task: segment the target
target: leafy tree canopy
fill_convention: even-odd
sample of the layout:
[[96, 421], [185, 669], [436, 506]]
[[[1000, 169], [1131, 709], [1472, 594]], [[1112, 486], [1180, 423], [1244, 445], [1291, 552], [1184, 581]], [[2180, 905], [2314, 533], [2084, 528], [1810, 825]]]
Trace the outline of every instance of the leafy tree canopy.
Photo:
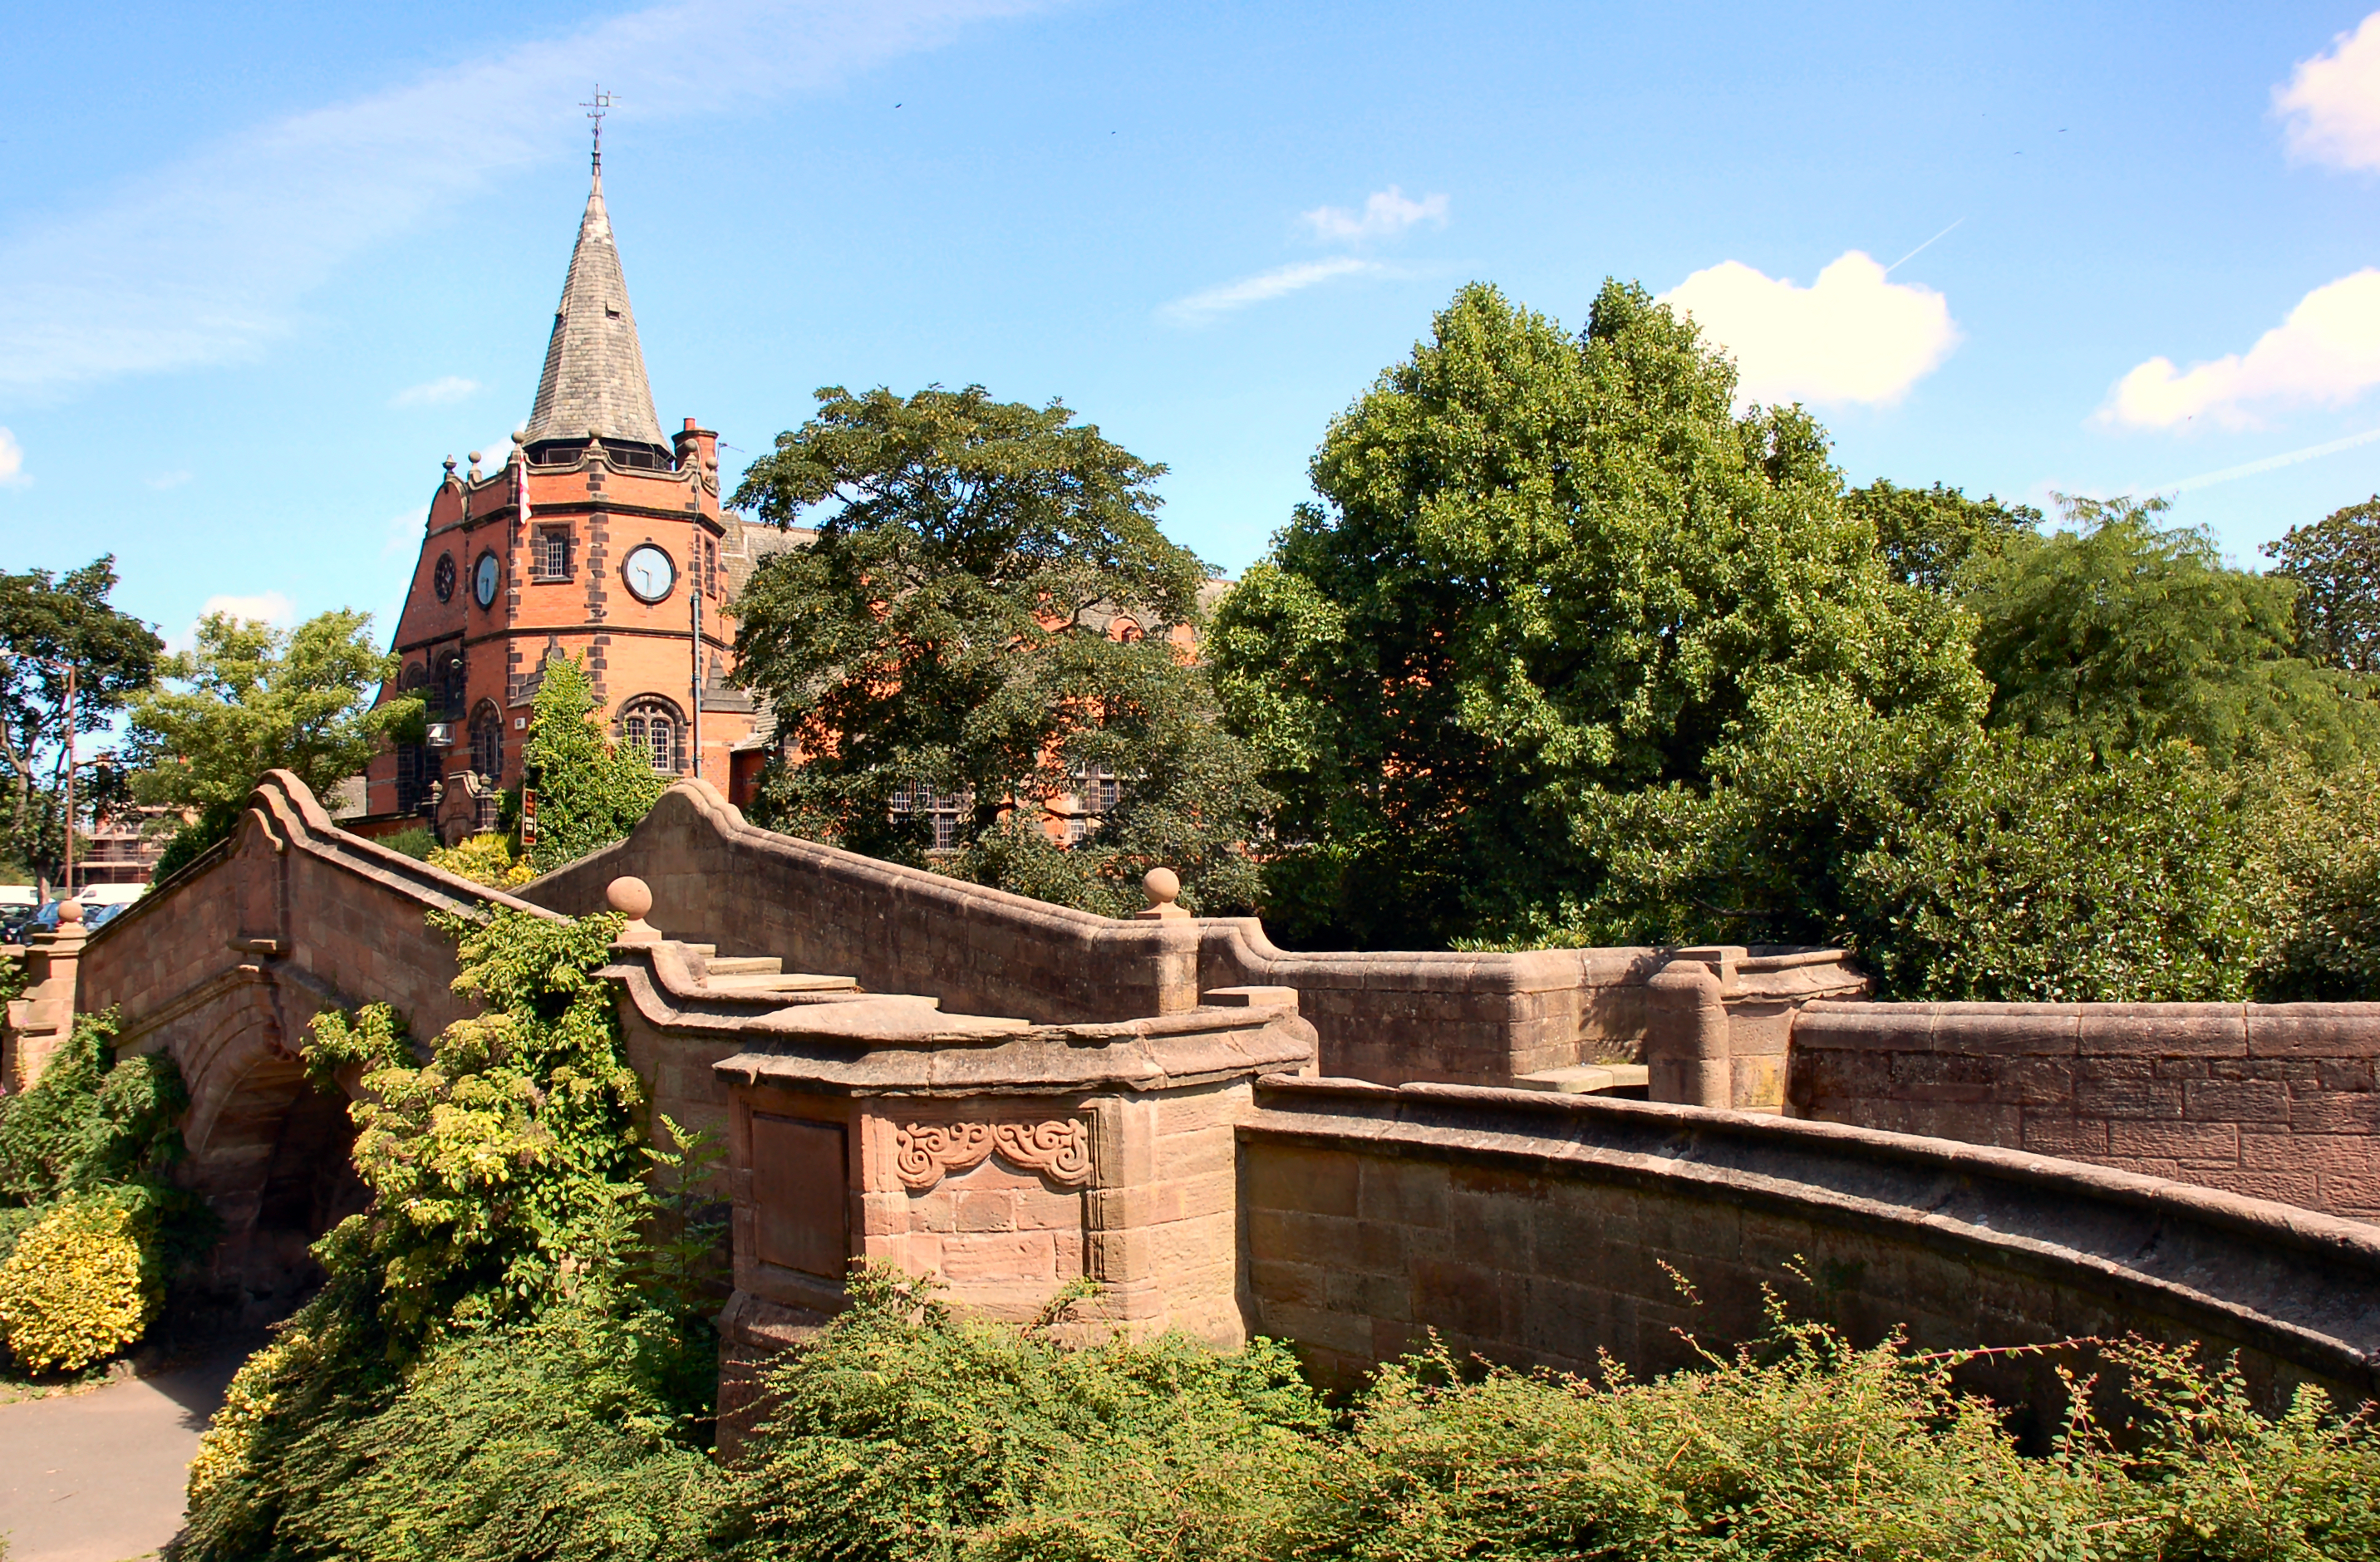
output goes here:
[[2044, 520], [2040, 510], [2027, 505], [2004, 505], [1994, 496], [1971, 501], [1961, 490], [1936, 483], [1929, 489], [1901, 487], [1881, 478], [1866, 487], [1847, 491], [1842, 498], [1846, 513], [1866, 520], [1874, 529], [1877, 546], [1895, 579], [1939, 592], [1950, 591], [1970, 560], [1997, 553], [2012, 537], [2031, 531]]
[[1317, 492], [1220, 609], [1212, 649], [1228, 710], [1262, 756], [1288, 848], [1273, 866], [1274, 913], [1293, 935], [1431, 942], [1465, 930], [1527, 926], [1597, 874], [1572, 827], [1609, 793], [1705, 778], [1713, 746], [1758, 723], [1763, 706], [1817, 686], [1876, 709], [1969, 718], [1984, 702], [1956, 609], [1891, 577], [1865, 515], [1845, 507], [1821, 429], [1797, 407], [1731, 413], [1732, 366], [1638, 285], [1609, 283], [1579, 338], [1481, 285], [1462, 291], [1422, 343], [1331, 427], [1311, 467]]
[[370, 614], [341, 609], [321, 614], [288, 631], [216, 612], [200, 621], [192, 650], [164, 659], [157, 667], [164, 681], [131, 696], [125, 753], [135, 769], [130, 786], [140, 802], [195, 811], [196, 817], [172, 842], [159, 872], [168, 872], [229, 833], [244, 800], [264, 770], [285, 768], [321, 796], [364, 769], [388, 733], [420, 717], [419, 700], [408, 697], [372, 708], [373, 688], [395, 672], [397, 659], [376, 648], [370, 633]]
[[[771, 769], [758, 812], [783, 826], [880, 856], [920, 863], [936, 845], [957, 848], [936, 867], [1109, 914], [1136, 908], [1139, 875], [1160, 864], [1182, 873], [1184, 902], [1212, 912], [1248, 904], [1255, 878], [1239, 850], [1265, 802], [1243, 747], [1215, 721], [1206, 675], [1173, 641], [1172, 630], [1197, 623], [1205, 566], [1159, 530], [1151, 483], [1164, 470], [1108, 441], [1062, 405], [1001, 404], [974, 385], [959, 392], [820, 391], [818, 415], [750, 467], [733, 502], [780, 526], [817, 511], [816, 541], [770, 556], [737, 601], [739, 679], [770, 699], [780, 736], [799, 743], [800, 761]], [[1044, 817], [1097, 808], [1082, 845], [1061, 852], [1039, 829]], [[938, 842], [930, 805], [940, 799], [947, 819]]]
[[2343, 764], [2374, 741], [2376, 712], [2360, 683], [2296, 656], [2295, 579], [2228, 568], [2204, 530], [2160, 525], [2168, 501], [2061, 499], [2066, 525], [2052, 535], [2015, 534], [1996, 552], [1975, 559], [1962, 600], [1977, 616], [1976, 661], [1994, 686], [1990, 724], [2080, 740], [2104, 751], [2136, 750], [2178, 737], [2193, 745], [2220, 767], [2277, 746], [2304, 750], [2327, 764]]
[[2298, 652], [2320, 664], [2361, 674], [2380, 673], [2380, 494], [2365, 502], [2341, 508], [2316, 524], [2290, 528], [2279, 541], [2265, 545], [2264, 551], [2277, 561], [2274, 573], [2295, 581], [2300, 588], [2297, 605]]
[[[104, 731], [133, 693], [151, 684], [164, 644], [148, 625], [112, 607], [107, 599], [117, 583], [112, 554], [60, 575], [45, 569], [0, 574], [0, 760], [6, 763], [10, 791], [5, 852], [46, 877], [55, 875], [63, 862], [67, 664], [76, 669], [76, 730], [79, 735]], [[120, 770], [88, 770], [78, 789], [78, 805], [121, 800]]]

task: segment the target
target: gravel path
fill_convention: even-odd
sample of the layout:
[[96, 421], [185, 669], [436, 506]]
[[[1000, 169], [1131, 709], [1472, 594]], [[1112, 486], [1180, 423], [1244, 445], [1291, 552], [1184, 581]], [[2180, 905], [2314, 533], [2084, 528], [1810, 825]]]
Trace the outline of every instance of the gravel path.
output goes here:
[[179, 1530], [183, 1514], [185, 1472], [203, 1430], [246, 1352], [246, 1346], [225, 1350], [164, 1374], [118, 1382], [90, 1392], [0, 1405], [0, 1532], [6, 1532], [8, 1562], [122, 1562], [156, 1552]]

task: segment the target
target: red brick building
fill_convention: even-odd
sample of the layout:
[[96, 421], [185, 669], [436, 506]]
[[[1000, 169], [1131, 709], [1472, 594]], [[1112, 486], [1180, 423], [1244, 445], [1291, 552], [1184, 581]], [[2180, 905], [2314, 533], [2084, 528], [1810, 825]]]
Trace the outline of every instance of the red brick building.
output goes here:
[[[451, 457], [427, 512], [424, 539], [394, 637], [403, 670], [381, 698], [419, 693], [429, 704], [430, 741], [386, 751], [367, 770], [367, 829], [394, 829], [430, 815], [444, 840], [495, 825], [498, 792], [519, 784], [531, 702], [549, 656], [574, 655], [589, 668], [613, 739], [645, 751], [662, 772], [700, 775], [739, 797], [759, 768], [752, 699], [722, 683], [734, 631], [722, 611], [753, 563], [740, 519], [721, 510], [716, 434], [689, 418], [666, 436], [657, 417], [601, 186], [600, 151], [531, 414], [503, 463], [483, 470], [478, 452], [461, 474]], [[766, 531], [759, 549], [786, 546], [807, 534]], [[742, 745], [743, 773], [730, 757]]]

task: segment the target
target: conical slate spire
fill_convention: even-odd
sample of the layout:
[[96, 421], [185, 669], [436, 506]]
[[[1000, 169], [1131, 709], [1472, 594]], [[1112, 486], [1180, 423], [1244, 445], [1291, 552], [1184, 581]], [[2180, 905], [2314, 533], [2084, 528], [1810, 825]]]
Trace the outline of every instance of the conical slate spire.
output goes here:
[[547, 441], [584, 441], [591, 430], [608, 441], [648, 444], [665, 454], [669, 449], [656, 415], [622, 269], [603, 198], [599, 162], [551, 335], [540, 381], [524, 442], [532, 446]]

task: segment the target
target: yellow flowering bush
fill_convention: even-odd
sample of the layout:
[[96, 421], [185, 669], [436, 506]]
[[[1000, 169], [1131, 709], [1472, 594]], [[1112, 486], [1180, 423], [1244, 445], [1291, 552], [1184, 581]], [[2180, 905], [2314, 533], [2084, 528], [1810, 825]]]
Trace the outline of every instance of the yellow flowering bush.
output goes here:
[[118, 1204], [94, 1199], [69, 1203], [29, 1228], [0, 1267], [0, 1337], [22, 1364], [32, 1371], [77, 1371], [138, 1341], [163, 1299], [144, 1279], [142, 1253], [131, 1212]]
[[526, 884], [535, 876], [527, 862], [516, 862], [507, 837], [495, 833], [482, 833], [468, 838], [453, 847], [431, 848], [425, 859], [431, 866], [491, 888], [508, 889]]

